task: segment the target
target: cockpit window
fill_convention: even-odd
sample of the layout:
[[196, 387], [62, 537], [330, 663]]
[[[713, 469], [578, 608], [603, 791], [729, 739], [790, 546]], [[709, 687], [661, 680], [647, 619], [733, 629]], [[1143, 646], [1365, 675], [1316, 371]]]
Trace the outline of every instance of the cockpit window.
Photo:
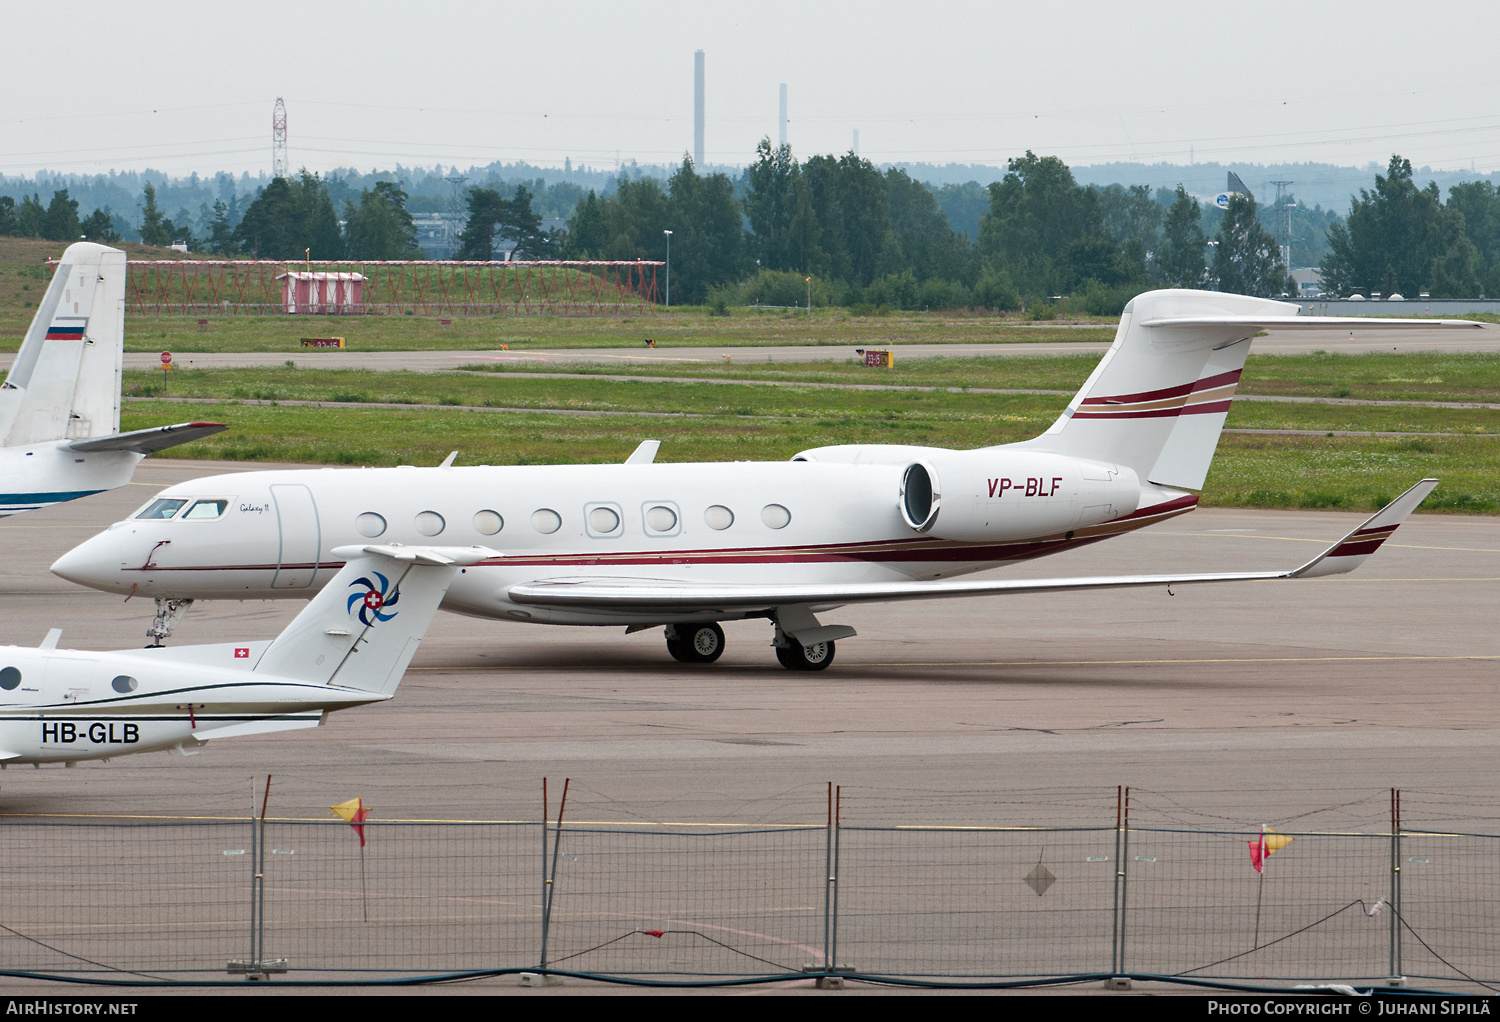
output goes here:
[[213, 499], [211, 500], [197, 500], [182, 517], [187, 520], [218, 518], [227, 510], [228, 499]]
[[135, 517], [139, 519], [148, 520], [155, 519], [171, 519], [188, 501], [184, 499], [176, 499], [162, 498], [154, 501]]

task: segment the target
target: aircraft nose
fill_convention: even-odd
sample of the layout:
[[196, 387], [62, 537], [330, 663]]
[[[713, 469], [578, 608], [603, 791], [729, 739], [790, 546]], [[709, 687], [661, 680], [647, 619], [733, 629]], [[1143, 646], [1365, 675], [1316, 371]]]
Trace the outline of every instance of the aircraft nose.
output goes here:
[[81, 585], [112, 592], [126, 592], [130, 587], [123, 582], [121, 570], [121, 556], [118, 538], [107, 531], [95, 536], [64, 554], [52, 564], [51, 571], [58, 576]]

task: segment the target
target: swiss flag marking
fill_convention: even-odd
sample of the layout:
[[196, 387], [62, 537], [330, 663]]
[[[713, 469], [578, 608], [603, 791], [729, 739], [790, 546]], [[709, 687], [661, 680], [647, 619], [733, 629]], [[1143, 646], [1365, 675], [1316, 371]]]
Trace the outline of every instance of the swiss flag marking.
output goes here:
[[245, 647], [237, 647], [234, 651], [234, 658], [248, 658], [250, 653], [249, 649]]

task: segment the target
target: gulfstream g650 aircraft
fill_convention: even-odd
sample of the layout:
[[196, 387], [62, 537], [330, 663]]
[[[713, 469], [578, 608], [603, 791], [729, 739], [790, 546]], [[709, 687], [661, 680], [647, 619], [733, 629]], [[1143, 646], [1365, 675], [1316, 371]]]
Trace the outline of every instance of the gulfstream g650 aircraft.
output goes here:
[[198, 421], [119, 434], [126, 278], [126, 253], [89, 242], [67, 247], [0, 392], [0, 517], [67, 501], [127, 484], [137, 463], [147, 454], [224, 430], [225, 425]]
[[[1125, 309], [1113, 345], [1054, 425], [1031, 441], [964, 451], [909, 446], [855, 445], [812, 449], [780, 463], [653, 464], [654, 441], [620, 465], [268, 471], [203, 478], [169, 488], [133, 516], [64, 555], [51, 569], [63, 577], [110, 592], [154, 597], [159, 611], [150, 635], [164, 637], [188, 600], [306, 596], [339, 570], [338, 545], [363, 541], [489, 543], [506, 551], [457, 577], [442, 606], [469, 615], [551, 624], [665, 626], [668, 649], [679, 661], [712, 662], [724, 649], [719, 620], [769, 618], [779, 660], [790, 669], [820, 669], [832, 662], [835, 641], [856, 634], [851, 626], [820, 623], [817, 614], [856, 602], [1315, 576], [1349, 571], [1381, 544], [1437, 483], [1426, 479], [1312, 561], [1286, 572], [958, 581], [953, 577], [1092, 543], [1185, 513], [1195, 507], [1254, 334], [1283, 325], [1346, 331], [1349, 321], [1297, 318], [1297, 305], [1224, 294], [1177, 290], [1143, 293]], [[1408, 321], [1360, 320], [1360, 330], [1413, 325]]]

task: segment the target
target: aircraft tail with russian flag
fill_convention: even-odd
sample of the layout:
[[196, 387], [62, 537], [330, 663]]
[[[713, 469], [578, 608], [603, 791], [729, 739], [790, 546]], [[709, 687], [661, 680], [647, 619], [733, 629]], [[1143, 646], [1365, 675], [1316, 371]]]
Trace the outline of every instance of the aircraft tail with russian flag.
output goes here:
[[136, 464], [147, 454], [224, 430], [224, 423], [194, 422], [120, 433], [127, 262], [124, 251], [82, 241], [66, 248], [18, 352], [0, 386], [0, 479], [0, 517], [86, 496], [127, 484]]

